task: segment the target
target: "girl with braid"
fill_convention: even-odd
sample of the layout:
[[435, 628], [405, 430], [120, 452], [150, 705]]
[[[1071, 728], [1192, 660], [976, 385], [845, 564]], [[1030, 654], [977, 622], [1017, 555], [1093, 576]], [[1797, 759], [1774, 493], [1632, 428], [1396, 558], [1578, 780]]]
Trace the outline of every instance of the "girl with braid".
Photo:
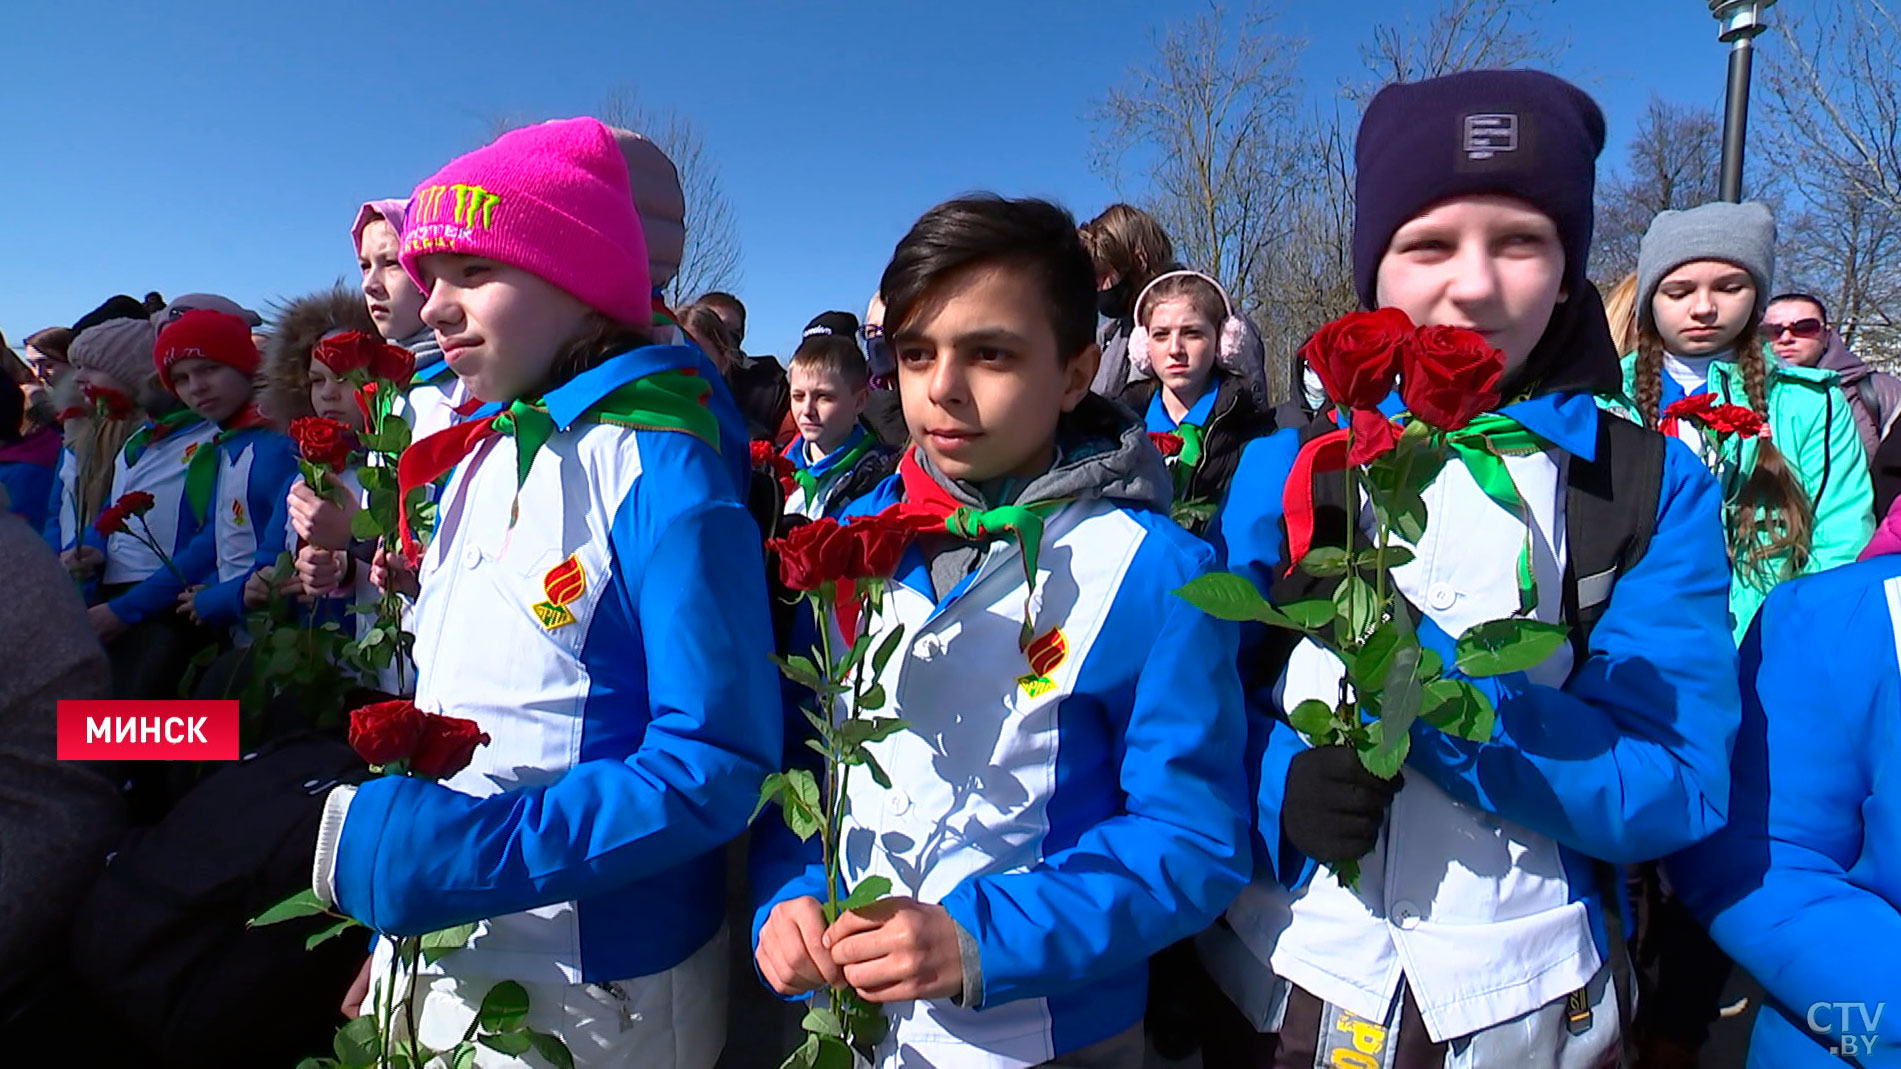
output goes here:
[[[1724, 522], [1733, 568], [1730, 596], [1731, 629], [1739, 641], [1769, 591], [1781, 581], [1852, 562], [1873, 533], [1872, 488], [1852, 414], [1833, 372], [1790, 366], [1767, 354], [1758, 329], [1772, 289], [1776, 227], [1768, 207], [1717, 202], [1686, 211], [1664, 211], [1653, 221], [1640, 246], [1637, 349], [1623, 360], [1625, 398], [1635, 402], [1635, 418], [1696, 448], [1724, 488]], [[1716, 406], [1745, 407], [1756, 419], [1718, 408], [1715, 423], [1688, 410]]]

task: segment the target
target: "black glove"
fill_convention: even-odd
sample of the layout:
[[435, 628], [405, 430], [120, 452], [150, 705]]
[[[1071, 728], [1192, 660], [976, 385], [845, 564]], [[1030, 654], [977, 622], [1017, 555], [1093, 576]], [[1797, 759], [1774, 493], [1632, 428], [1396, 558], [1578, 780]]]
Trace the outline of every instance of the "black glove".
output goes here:
[[1292, 758], [1287, 776], [1281, 816], [1281, 828], [1289, 843], [1314, 861], [1333, 864], [1357, 859], [1372, 851], [1393, 798], [1403, 784], [1403, 776], [1386, 781], [1365, 770], [1356, 751], [1344, 745], [1309, 748]]

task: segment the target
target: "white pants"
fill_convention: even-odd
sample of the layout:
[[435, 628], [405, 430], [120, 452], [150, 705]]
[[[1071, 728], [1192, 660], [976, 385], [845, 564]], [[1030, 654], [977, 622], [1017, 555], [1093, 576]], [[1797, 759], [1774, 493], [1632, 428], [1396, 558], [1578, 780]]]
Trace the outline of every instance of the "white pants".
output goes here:
[[[728, 934], [724, 929], [680, 965], [658, 974], [601, 984], [523, 983], [530, 999], [527, 1027], [562, 1038], [580, 1069], [712, 1069], [723, 1049], [727, 1002]], [[425, 1046], [438, 1051], [453, 1048], [467, 1031], [494, 979], [461, 979], [451, 974], [418, 977], [417, 1038]], [[553, 1069], [534, 1051], [511, 1057], [478, 1044], [474, 1065], [480, 1069]], [[378, 955], [377, 984], [384, 982], [387, 951]], [[453, 955], [444, 959], [444, 967], [453, 967]], [[436, 1058], [430, 1069], [446, 1063]], [[400, 1009], [397, 1030], [402, 1030]]]

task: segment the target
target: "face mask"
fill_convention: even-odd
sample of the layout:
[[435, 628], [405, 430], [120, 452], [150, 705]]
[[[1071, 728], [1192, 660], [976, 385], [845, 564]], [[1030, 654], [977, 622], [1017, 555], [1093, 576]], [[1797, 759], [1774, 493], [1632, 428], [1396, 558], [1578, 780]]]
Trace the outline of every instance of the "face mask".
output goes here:
[[1327, 402], [1324, 386], [1317, 372], [1310, 366], [1303, 366], [1302, 375], [1302, 389], [1309, 411], [1319, 411]]
[[1103, 317], [1111, 319], [1121, 319], [1129, 314], [1132, 297], [1132, 288], [1129, 279], [1123, 279], [1107, 289], [1098, 291], [1098, 310]]
[[868, 368], [872, 376], [881, 378], [888, 377], [895, 372], [895, 362], [885, 338], [881, 336], [865, 339]]

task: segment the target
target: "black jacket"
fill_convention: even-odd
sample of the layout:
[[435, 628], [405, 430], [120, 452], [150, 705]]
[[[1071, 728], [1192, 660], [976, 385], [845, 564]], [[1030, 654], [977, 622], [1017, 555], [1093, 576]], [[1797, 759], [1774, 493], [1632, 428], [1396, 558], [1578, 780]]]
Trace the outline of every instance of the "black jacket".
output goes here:
[[786, 370], [775, 357], [767, 356], [745, 356], [741, 355], [725, 372], [723, 376], [740, 412], [747, 422], [751, 439], [778, 441], [778, 435], [789, 414], [789, 385]]
[[[1216, 401], [1209, 419], [1204, 427], [1202, 456], [1177, 500], [1187, 502], [1205, 502], [1219, 506], [1224, 500], [1244, 447], [1249, 441], [1272, 433], [1279, 427], [1274, 412], [1262, 408], [1253, 398], [1241, 380], [1233, 376], [1218, 373]], [[1144, 416], [1160, 385], [1156, 378], [1143, 378], [1130, 383], [1117, 398], [1140, 418]], [[1189, 528], [1199, 534], [1208, 525], [1201, 523]]]

